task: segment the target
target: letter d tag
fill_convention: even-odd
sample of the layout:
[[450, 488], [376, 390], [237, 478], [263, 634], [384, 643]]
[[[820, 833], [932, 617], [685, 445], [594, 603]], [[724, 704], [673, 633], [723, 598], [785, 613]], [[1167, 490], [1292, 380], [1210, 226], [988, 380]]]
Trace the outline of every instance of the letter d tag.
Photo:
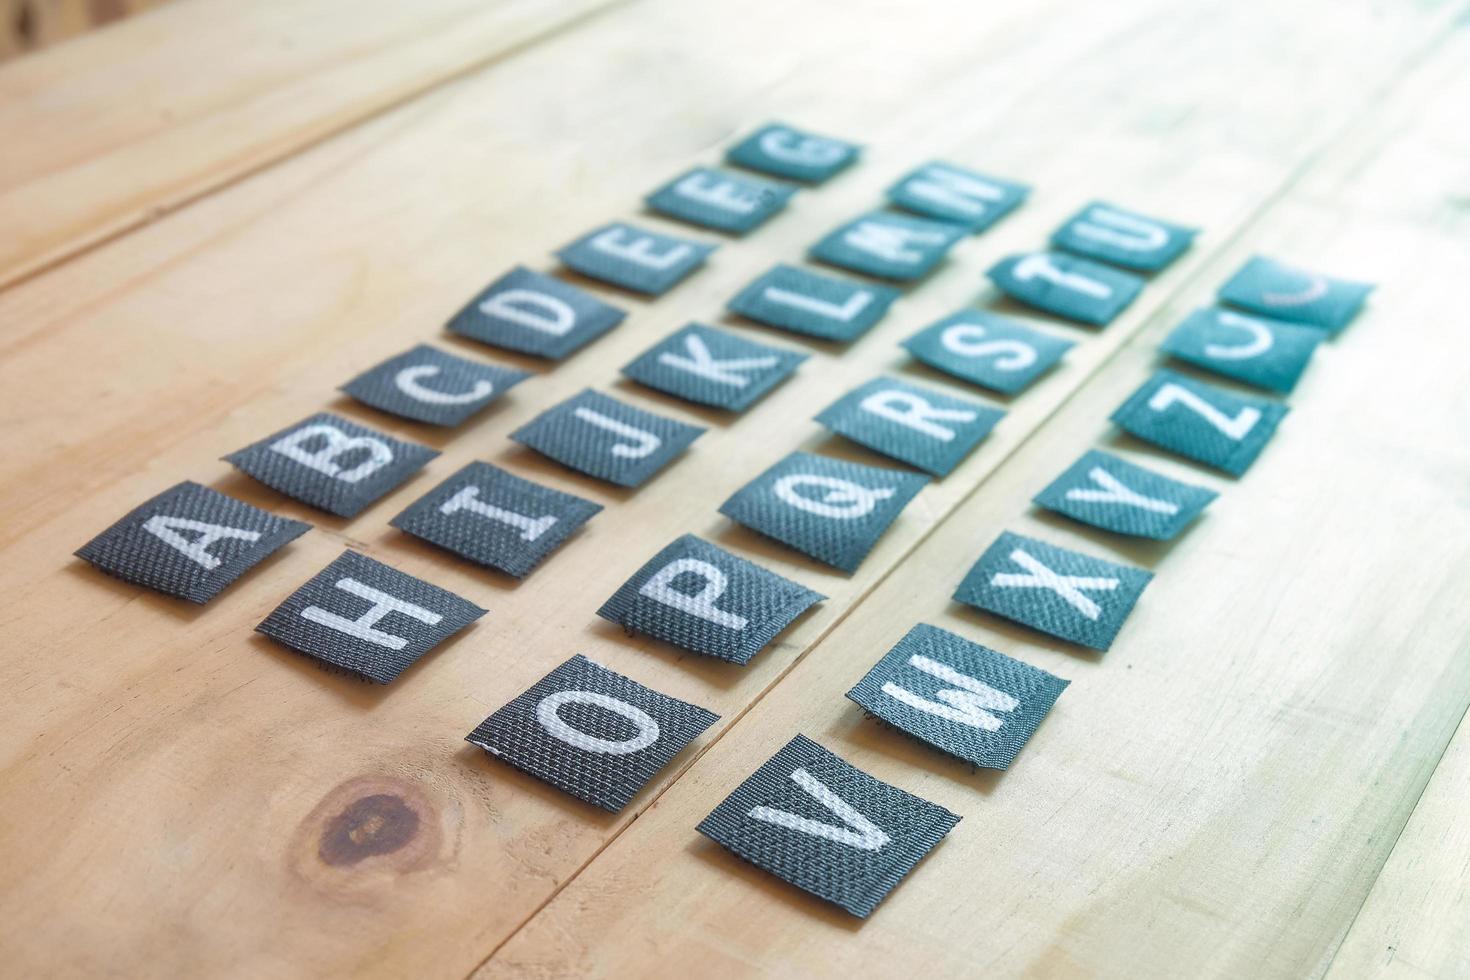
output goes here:
[[626, 316], [621, 310], [560, 279], [518, 266], [476, 296], [446, 324], [448, 331], [499, 348], [554, 360], [563, 359], [617, 326]]
[[814, 419], [834, 432], [868, 448], [940, 477], [949, 474], [987, 435], [1004, 414], [1003, 410], [890, 378], [879, 378], [853, 390], [817, 415]]

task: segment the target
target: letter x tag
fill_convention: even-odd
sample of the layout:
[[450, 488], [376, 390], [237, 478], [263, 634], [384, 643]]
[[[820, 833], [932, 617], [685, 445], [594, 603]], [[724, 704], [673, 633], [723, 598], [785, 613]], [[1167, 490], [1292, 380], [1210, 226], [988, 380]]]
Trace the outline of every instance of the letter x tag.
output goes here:
[[1006, 394], [1017, 394], [1055, 365], [1074, 344], [1026, 326], [1012, 319], [979, 310], [964, 310], [936, 322], [902, 344], [917, 360], [954, 377]]
[[964, 229], [952, 223], [908, 216], [886, 211], [872, 211], [838, 228], [816, 243], [809, 252], [814, 259], [842, 268], [890, 280], [903, 281], [915, 280], [929, 273], [964, 234]]
[[1108, 649], [1153, 573], [1104, 560], [1005, 531], [985, 552], [963, 579], [953, 599], [1098, 651]]
[[645, 386], [688, 401], [736, 412], [743, 411], [795, 371], [808, 355], [755, 342], [735, 334], [699, 324], [690, 324], [652, 347], [623, 368], [623, 374]]
[[781, 542], [824, 563], [850, 573], [854, 571], [914, 495], [927, 483], [927, 478], [917, 474], [861, 465], [795, 451], [735, 493], [719, 507], [720, 513], [742, 525]]
[[589, 389], [555, 406], [510, 434], [511, 438], [578, 472], [624, 487], [638, 487], [674, 459], [707, 430], [632, 407]]
[[627, 223], [617, 222], [594, 231], [571, 243], [556, 253], [566, 266], [586, 276], [640, 293], [658, 295], [670, 289], [701, 265], [717, 246], [640, 229]]
[[309, 523], [286, 519], [187, 480], [143, 503], [77, 551], [76, 555], [104, 572], [132, 583], [203, 605], [260, 561], [310, 529]]
[[990, 268], [986, 273], [1000, 291], [1023, 303], [1065, 318], [1092, 325], [1105, 326], [1133, 301], [1144, 286], [1144, 280], [1138, 276], [1060, 252], [1037, 252], [1007, 257]]
[[1239, 477], [1246, 471], [1263, 449], [1288, 411], [1287, 406], [1268, 399], [1239, 395], [1168, 370], [1160, 370], [1112, 413], [1111, 420], [1127, 432], [1148, 442]]
[[891, 378], [878, 378], [848, 393], [817, 415], [815, 420], [834, 432], [868, 448], [937, 476], [947, 475], [982, 441], [1005, 414], [1003, 410], [966, 399], [958, 398]]
[[223, 458], [238, 469], [279, 492], [324, 511], [343, 517], [353, 517], [378, 499], [395, 489], [440, 453], [434, 449], [393, 438], [329, 413], [320, 413]]
[[744, 665], [810, 606], [826, 597], [691, 535], [684, 535], [653, 557], [598, 610], [599, 617], [693, 652]]
[[1176, 358], [1219, 375], [1272, 391], [1286, 393], [1294, 389], [1324, 333], [1316, 328], [1246, 315], [1218, 307], [1198, 310], [1185, 319], [1161, 344], [1161, 349]]
[[486, 610], [446, 590], [349, 550], [298, 589], [257, 626], [255, 631], [323, 663], [384, 685], [391, 682], [433, 647], [484, 615]]
[[1051, 237], [1051, 246], [1073, 253], [1097, 259], [1125, 268], [1143, 271], [1154, 271], [1164, 268], [1190, 247], [1199, 229], [1162, 221], [1101, 202], [1092, 202], [1065, 222]]
[[1021, 205], [1031, 191], [1028, 185], [996, 178], [940, 161], [925, 164], [905, 176], [887, 190], [889, 200], [898, 207], [928, 217], [960, 224], [973, 233], [982, 232]]
[[1257, 256], [1252, 258], [1221, 287], [1218, 294], [1222, 302], [1261, 315], [1323, 329], [1332, 334], [1339, 332], [1354, 318], [1374, 288], [1371, 283], [1334, 278], [1271, 259]]
[[493, 283], [468, 303], [446, 326], [449, 331], [495, 347], [554, 360], [563, 359], [614, 328], [626, 317], [623, 311], [560, 279], [519, 266]]
[[894, 287], [860, 283], [787, 265], [778, 265], [745, 287], [727, 306], [731, 311], [750, 320], [794, 333], [824, 340], [850, 342], [869, 330], [883, 317], [900, 292]]
[[575, 655], [479, 724], [465, 739], [506, 763], [573, 796], [610, 812], [620, 811], [671, 760], [720, 717], [707, 709], [666, 696], [609, 670], [583, 656]]
[[599, 504], [527, 481], [487, 463], [473, 461], [393, 518], [389, 524], [479, 565], [494, 568], [518, 578], [526, 577], [533, 568], [603, 508]]
[[914, 626], [846, 696], [884, 721], [946, 753], [984, 768], [1007, 769], [1070, 682], [937, 627], [922, 624]]
[[866, 918], [903, 878], [961, 819], [958, 815], [868, 775], [802, 735], [798, 735], [753, 774], [698, 825], [697, 831], [759, 868], [858, 917]]
[[647, 205], [656, 212], [706, 228], [741, 234], [751, 231], [784, 208], [797, 189], [793, 186], [745, 175], [703, 167], [696, 167], [660, 188], [647, 198]]
[[486, 364], [450, 355], [427, 345], [418, 345], [411, 350], [385, 361], [342, 386], [341, 390], [366, 405], [410, 420], [444, 426], [457, 426], [529, 376], [528, 372]]
[[730, 149], [726, 157], [730, 163], [772, 175], [808, 183], [818, 183], [826, 180], [855, 161], [860, 151], [859, 145], [802, 131], [780, 123], [773, 123], [763, 127]]
[[1174, 480], [1101, 451], [1089, 450], [1033, 499], [1036, 504], [1085, 524], [1121, 534], [1160, 540], [1170, 540], [1192, 522], [1217, 495], [1214, 491], [1192, 484]]

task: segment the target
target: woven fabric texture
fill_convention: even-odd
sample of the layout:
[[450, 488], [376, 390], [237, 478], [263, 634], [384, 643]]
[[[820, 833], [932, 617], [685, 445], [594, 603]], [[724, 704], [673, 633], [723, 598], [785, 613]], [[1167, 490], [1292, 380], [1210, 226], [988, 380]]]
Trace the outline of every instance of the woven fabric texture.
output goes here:
[[921, 362], [953, 377], [1008, 395], [1018, 394], [1057, 364], [1074, 343], [1027, 326], [1013, 319], [981, 310], [963, 310], [938, 321], [904, 341], [902, 346]]
[[568, 267], [581, 274], [628, 290], [651, 295], [661, 295], [701, 266], [716, 246], [693, 240], [646, 230], [623, 222], [615, 222], [587, 234], [558, 251], [557, 256]]
[[553, 360], [563, 359], [619, 325], [626, 316], [625, 312], [558, 278], [517, 266], [478, 294], [446, 324], [449, 331], [495, 347]]
[[1287, 413], [1288, 407], [1272, 400], [1237, 394], [1169, 370], [1159, 370], [1109, 417], [1125, 431], [1145, 441], [1236, 476], [1242, 475], [1255, 461]]
[[1020, 302], [1067, 319], [1098, 326], [1106, 326], [1137, 297], [1145, 284], [1142, 278], [1105, 265], [1056, 251], [1027, 253], [1004, 258], [989, 269], [986, 274], [1000, 291]]
[[1035, 504], [1085, 524], [1120, 534], [1159, 540], [1171, 540], [1191, 523], [1218, 494], [1204, 487], [1175, 480], [1105, 452], [1090, 449], [1034, 498]]
[[1001, 409], [886, 376], [869, 382], [848, 393], [815, 416], [815, 420], [833, 432], [881, 454], [913, 466], [935, 476], [945, 476], [956, 468], [987, 436], [1006, 412]]
[[362, 403], [379, 410], [414, 421], [443, 426], [459, 425], [530, 376], [529, 372], [481, 363], [449, 354], [427, 345], [418, 346], [383, 362], [342, 386], [340, 390]]
[[984, 231], [1022, 204], [1032, 190], [1028, 185], [998, 178], [940, 161], [931, 161], [908, 173], [888, 189], [887, 197], [893, 205], [918, 215], [959, 224], [973, 234]]
[[828, 341], [851, 342], [872, 328], [901, 294], [895, 287], [861, 283], [784, 264], [776, 266], [753, 281], [729, 301], [728, 310], [750, 320], [795, 334]]
[[857, 144], [805, 131], [780, 123], [771, 123], [761, 128], [730, 148], [727, 153], [728, 162], [753, 170], [779, 177], [807, 183], [817, 183], [827, 180], [856, 161], [862, 148]]
[[755, 229], [784, 208], [797, 189], [793, 186], [744, 174], [697, 166], [666, 184], [647, 197], [646, 204], [655, 212], [702, 227], [732, 233], [743, 234]]
[[707, 430], [693, 426], [638, 409], [589, 389], [555, 406], [512, 433], [509, 437], [578, 472], [624, 487], [638, 487], [666, 466]]
[[952, 223], [885, 211], [871, 211], [841, 226], [817, 242], [809, 251], [812, 258], [844, 269], [895, 281], [910, 281], [923, 277], [933, 270], [957, 241], [964, 237], [965, 229]]
[[753, 341], [731, 332], [692, 323], [649, 348], [621, 370], [624, 375], [651, 389], [694, 403], [736, 412], [744, 411], [788, 377], [807, 359], [807, 355]]

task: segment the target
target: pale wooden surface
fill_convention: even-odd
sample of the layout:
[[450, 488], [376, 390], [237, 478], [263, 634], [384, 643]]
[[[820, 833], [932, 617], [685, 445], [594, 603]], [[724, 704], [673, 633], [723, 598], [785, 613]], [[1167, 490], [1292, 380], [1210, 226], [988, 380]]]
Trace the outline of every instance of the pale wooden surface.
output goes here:
[[[1470, 697], [1466, 632], [1465, 363], [1453, 298], [1464, 264], [1465, 139], [1444, 122], [1470, 89], [1455, 5], [1050, 3], [978, 16], [959, 3], [921, 16], [880, 3], [811, 7], [794, 25], [791, 4], [648, 1], [621, 6], [314, 146], [156, 222], [2, 292], [0, 585], [11, 598], [0, 677], [11, 692], [2, 769], [6, 968], [24, 974], [444, 975], [613, 973], [880, 972], [1296, 976], [1325, 969], [1363, 904]], [[1112, 448], [1104, 416], [1145, 375], [1159, 336], [1257, 246], [1385, 283], [1367, 316], [1320, 354], [1275, 445], [1175, 547], [1120, 549], [1160, 573], [1110, 656], [1083, 658], [946, 602], [963, 568], [1005, 527], [1105, 554], [1111, 542], [1027, 513], [1028, 496], [1090, 444]], [[1103, 334], [1054, 327], [1081, 342], [1060, 371], [1007, 406], [1012, 414], [962, 469], [924, 492], [850, 581], [728, 526], [713, 510], [729, 492], [794, 447], [860, 456], [800, 419], [881, 370], [909, 371], [895, 341], [983, 293], [979, 271], [1003, 253], [1037, 245], [1067, 212], [1096, 195], [1206, 227], [1198, 247]], [[333, 398], [334, 386], [392, 351], [428, 339], [465, 297], [516, 260], [530, 263], [597, 222], [635, 214], [639, 195], [773, 114], [869, 141], [868, 158], [656, 302], [616, 297], [633, 312], [626, 325], [455, 434], [400, 425]], [[730, 422], [615, 383], [617, 365], [690, 318], [714, 318], [736, 287], [865, 206], [904, 168], [936, 154], [1034, 182], [1034, 201], [908, 295], [877, 330], [846, 352], [820, 345], [798, 376], [745, 416]], [[862, 927], [706, 846], [692, 824], [797, 729], [882, 777], [964, 813], [965, 823]], [[459, 740], [484, 715], [575, 651], [725, 717], [621, 816], [603, 815], [488, 760]], [[954, 628], [1077, 681], [1009, 775], [975, 776], [863, 722], [841, 692], [917, 618]], [[489, 617], [383, 691], [334, 678], [250, 634], [253, 623], [348, 543], [490, 607]], [[744, 671], [625, 637], [591, 612], [645, 558], [684, 530], [700, 533], [833, 596]], [[139, 499], [188, 477], [317, 524], [317, 529], [200, 612], [112, 582], [66, 556]], [[384, 524], [404, 504], [474, 457], [610, 503], [609, 510], [519, 588], [413, 543]], [[231, 474], [217, 456], [324, 406], [446, 450], [428, 472], [351, 522], [323, 518]], [[712, 428], [687, 456], [641, 492], [615, 494], [509, 447], [506, 431], [587, 384]], [[410, 846], [343, 870], [315, 860], [321, 826], [360, 794], [395, 791], [427, 818]]]

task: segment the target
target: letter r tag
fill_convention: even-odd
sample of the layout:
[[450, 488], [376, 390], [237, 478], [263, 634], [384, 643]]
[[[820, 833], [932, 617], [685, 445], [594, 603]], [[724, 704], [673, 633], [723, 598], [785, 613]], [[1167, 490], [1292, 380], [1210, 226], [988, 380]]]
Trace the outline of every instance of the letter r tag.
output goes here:
[[873, 450], [940, 477], [948, 474], [984, 439], [1005, 413], [1000, 409], [887, 377], [873, 380], [850, 392], [818, 414], [814, 419], [836, 433]]

